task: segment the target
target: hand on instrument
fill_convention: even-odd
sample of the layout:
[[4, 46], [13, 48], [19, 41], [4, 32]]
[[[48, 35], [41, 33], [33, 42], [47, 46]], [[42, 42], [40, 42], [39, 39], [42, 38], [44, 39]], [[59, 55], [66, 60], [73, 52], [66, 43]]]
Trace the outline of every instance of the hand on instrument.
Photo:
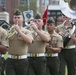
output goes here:
[[35, 31], [39, 29], [38, 28], [36, 24], [32, 21], [31, 20], [30, 25]]
[[49, 45], [47, 45], [46, 48], [46, 52], [52, 52], [51, 49], [52, 47]]
[[72, 40], [75, 41], [76, 41], [76, 37], [75, 34], [72, 34], [71, 37]]
[[17, 32], [21, 31], [20, 27], [17, 25], [14, 26], [14, 27]]

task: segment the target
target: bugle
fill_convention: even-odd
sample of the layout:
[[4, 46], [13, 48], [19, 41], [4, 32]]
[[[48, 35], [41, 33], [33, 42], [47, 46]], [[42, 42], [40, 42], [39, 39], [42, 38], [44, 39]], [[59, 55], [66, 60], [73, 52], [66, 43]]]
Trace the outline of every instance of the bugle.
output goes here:
[[[16, 31], [14, 26], [12, 26], [9, 31], [8, 34], [7, 39], [8, 37], [8, 39], [12, 37], [16, 34], [17, 34], [17, 31]], [[20, 25], [17, 21], [17, 25], [20, 26]]]
[[16, 32], [13, 26], [8, 32], [8, 36], [7, 37], [8, 39], [12, 37], [16, 34]]

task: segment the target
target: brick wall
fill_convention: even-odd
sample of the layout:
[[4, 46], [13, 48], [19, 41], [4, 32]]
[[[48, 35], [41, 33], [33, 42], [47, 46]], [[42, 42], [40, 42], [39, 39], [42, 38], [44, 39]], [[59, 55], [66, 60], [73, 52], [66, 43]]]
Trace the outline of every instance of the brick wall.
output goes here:
[[[14, 10], [17, 8], [18, 4], [18, 0], [6, 0], [6, 10], [9, 14], [10, 22], [9, 20], [10, 24], [13, 24], [13, 21], [12, 21]], [[0, 13], [2, 10], [2, 6], [0, 6]]]

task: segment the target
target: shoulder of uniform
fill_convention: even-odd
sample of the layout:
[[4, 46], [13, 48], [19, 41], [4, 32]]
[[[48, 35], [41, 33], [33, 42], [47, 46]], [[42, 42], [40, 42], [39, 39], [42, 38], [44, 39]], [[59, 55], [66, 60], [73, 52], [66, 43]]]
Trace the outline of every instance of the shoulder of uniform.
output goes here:
[[61, 39], [62, 41], [62, 36], [58, 34], [56, 35], [58, 35], [58, 39]]
[[7, 31], [1, 27], [0, 28], [0, 34], [3, 35], [7, 35]]
[[62, 27], [64, 25], [61, 24], [59, 25], [55, 27]]
[[7, 31], [1, 27], [0, 28], [1, 31]]
[[56, 31], [55, 34], [58, 38], [62, 38], [61, 34], [60, 36]]

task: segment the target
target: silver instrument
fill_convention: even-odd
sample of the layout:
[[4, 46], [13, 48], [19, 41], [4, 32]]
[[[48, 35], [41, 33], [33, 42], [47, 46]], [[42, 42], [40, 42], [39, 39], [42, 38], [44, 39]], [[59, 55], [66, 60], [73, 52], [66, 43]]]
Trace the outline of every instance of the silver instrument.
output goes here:
[[69, 18], [74, 19], [76, 19], [76, 1], [74, 0], [66, 0], [68, 1], [63, 0], [59, 0], [59, 2], [60, 8], [63, 14]]

